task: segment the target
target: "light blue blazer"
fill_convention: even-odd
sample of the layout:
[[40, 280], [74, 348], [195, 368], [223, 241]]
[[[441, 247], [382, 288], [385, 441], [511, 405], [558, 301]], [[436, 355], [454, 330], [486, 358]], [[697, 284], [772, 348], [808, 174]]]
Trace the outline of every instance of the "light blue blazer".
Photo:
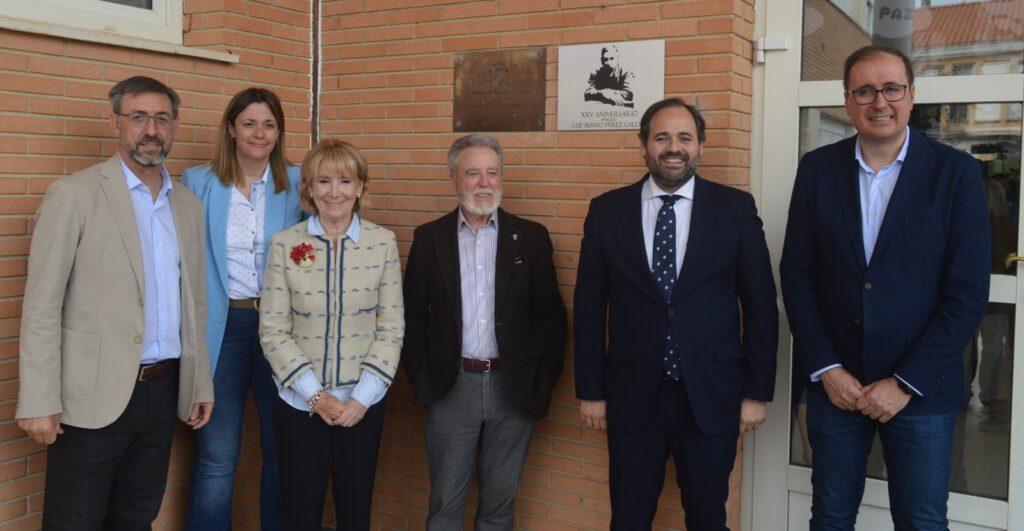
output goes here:
[[[232, 187], [223, 185], [209, 164], [185, 169], [180, 182], [198, 197], [203, 206], [206, 230], [205, 241], [208, 317], [206, 336], [209, 351], [211, 375], [215, 373], [224, 334], [228, 309], [228, 277], [226, 252], [227, 221]], [[271, 178], [267, 184], [264, 227], [264, 239], [266, 250], [262, 267], [267, 267], [265, 262], [273, 234], [298, 223], [305, 217], [299, 206], [298, 184], [300, 179], [299, 167], [288, 166], [289, 187], [284, 191], [274, 194], [274, 185]]]

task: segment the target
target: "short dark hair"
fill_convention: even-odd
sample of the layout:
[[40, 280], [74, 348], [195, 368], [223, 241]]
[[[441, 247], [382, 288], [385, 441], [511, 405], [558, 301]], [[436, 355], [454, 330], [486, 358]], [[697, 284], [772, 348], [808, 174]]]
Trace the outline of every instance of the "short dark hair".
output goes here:
[[849, 83], [850, 73], [854, 65], [860, 61], [869, 57], [882, 54], [891, 55], [897, 57], [903, 62], [909, 87], [914, 85], [914, 75], [912, 61], [901, 51], [892, 47], [876, 45], [869, 45], [861, 48], [850, 54], [845, 61], [844, 67], [843, 84], [844, 90], [850, 90]]
[[706, 139], [705, 122], [696, 106], [684, 102], [681, 98], [676, 97], [674, 98], [666, 98], [651, 105], [645, 112], [641, 119], [639, 135], [642, 143], [646, 143], [649, 137], [650, 131], [650, 123], [656, 113], [666, 108], [675, 107], [681, 107], [688, 110], [692, 116], [696, 125], [699, 143], [705, 143]]
[[178, 111], [181, 99], [175, 91], [163, 83], [155, 79], [144, 76], [134, 76], [118, 83], [112, 87], [108, 93], [108, 98], [115, 114], [119, 114], [121, 110], [121, 100], [125, 94], [129, 94], [133, 95], [150, 92], [155, 93], [162, 94], [168, 97], [172, 106], [172, 113], [175, 119], [178, 117]]

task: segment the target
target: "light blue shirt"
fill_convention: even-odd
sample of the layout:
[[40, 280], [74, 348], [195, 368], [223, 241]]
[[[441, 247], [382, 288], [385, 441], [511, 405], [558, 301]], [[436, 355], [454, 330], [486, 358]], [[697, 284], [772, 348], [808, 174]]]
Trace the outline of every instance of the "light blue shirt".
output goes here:
[[261, 293], [264, 269], [265, 244], [264, 239], [264, 225], [266, 205], [265, 195], [266, 185], [271, 171], [269, 164], [262, 177], [251, 184], [249, 200], [236, 187], [232, 186], [227, 218], [226, 253], [228, 280], [228, 298], [238, 300], [259, 297]]
[[[866, 263], [870, 263], [881, 225], [908, 151], [909, 143], [909, 125], [905, 133], [905, 139], [897, 158], [876, 172], [870, 168], [864, 160], [860, 142], [855, 142], [855, 158], [858, 163], [858, 173], [863, 243]], [[813, 382], [819, 381], [823, 373], [833, 368], [841, 367], [841, 364], [834, 364], [814, 372], [810, 377]], [[892, 375], [905, 384], [919, 396], [924, 396], [920, 391], [898, 375]]]
[[862, 149], [859, 140], [855, 145], [855, 157], [859, 166], [858, 172], [860, 196], [862, 232], [866, 263], [870, 263], [874, 248], [882, 222], [908, 150], [909, 126], [903, 145], [895, 160], [882, 168], [876, 174], [863, 159]]
[[498, 228], [496, 215], [492, 214], [487, 222], [475, 231], [470, 227], [460, 207], [458, 211], [457, 236], [459, 252], [461, 303], [462, 309], [462, 357], [474, 359], [494, 359], [499, 357], [494, 326], [495, 282]]
[[163, 360], [179, 358], [181, 353], [180, 328], [180, 250], [169, 196], [173, 187], [172, 182], [165, 169], [161, 166], [162, 186], [154, 202], [151, 191], [129, 168], [122, 159], [121, 166], [124, 173], [136, 221], [143, 264], [143, 301], [144, 333], [141, 345], [141, 364], [152, 364]]
[[[367, 409], [382, 400], [387, 391], [387, 385], [378, 377], [367, 371], [362, 371], [358, 382], [354, 388], [341, 388], [329, 390], [329, 394], [343, 402], [351, 398], [355, 399]], [[309, 411], [308, 401], [322, 386], [312, 370], [308, 369], [293, 382], [292, 387], [282, 387], [279, 392], [279, 396], [293, 408], [304, 411]], [[361, 224], [358, 214], [353, 214], [351, 223], [344, 237], [358, 244]], [[318, 216], [311, 216], [307, 223], [307, 232], [313, 236], [324, 236], [325, 232], [319, 221]]]

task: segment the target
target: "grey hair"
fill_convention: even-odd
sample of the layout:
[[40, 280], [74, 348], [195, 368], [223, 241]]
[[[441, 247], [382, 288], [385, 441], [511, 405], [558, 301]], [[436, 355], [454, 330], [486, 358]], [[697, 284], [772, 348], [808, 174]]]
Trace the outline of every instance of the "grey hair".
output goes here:
[[171, 103], [172, 107], [172, 113], [174, 118], [178, 118], [178, 111], [181, 101], [179, 96], [175, 91], [165, 84], [155, 79], [144, 76], [134, 76], [118, 83], [112, 87], [108, 93], [108, 98], [115, 114], [120, 114], [121, 108], [121, 100], [125, 94], [137, 95], [143, 93], [155, 93], [167, 96]]
[[447, 162], [449, 170], [452, 174], [456, 171], [458, 158], [463, 150], [474, 147], [484, 147], [492, 150], [498, 155], [499, 170], [503, 170], [503, 151], [501, 146], [497, 139], [489, 135], [475, 133], [458, 138], [451, 146], [448, 153]]

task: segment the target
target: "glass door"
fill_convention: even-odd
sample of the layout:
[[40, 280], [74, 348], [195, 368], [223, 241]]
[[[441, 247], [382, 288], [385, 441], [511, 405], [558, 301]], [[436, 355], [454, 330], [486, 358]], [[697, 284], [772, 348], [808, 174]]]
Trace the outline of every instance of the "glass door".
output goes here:
[[[842, 68], [846, 55], [865, 44], [883, 44], [901, 49], [914, 60], [917, 91], [911, 126], [930, 137], [974, 155], [981, 167], [988, 201], [992, 243], [990, 304], [977, 333], [964, 352], [968, 407], [958, 414], [949, 504], [950, 528], [959, 530], [1024, 529], [1024, 507], [1009, 502], [1024, 498], [1024, 413], [1024, 385], [1024, 369], [1015, 369], [1016, 339], [1024, 321], [1015, 306], [1024, 299], [1024, 282], [1018, 283], [1016, 253], [1024, 254], [1020, 229], [1022, 109], [1024, 102], [1024, 0], [973, 1], [953, 0], [805, 0], [801, 3], [783, 0], [766, 0], [759, 24], [765, 35], [788, 35], [789, 50], [766, 53], [759, 110], [755, 102], [755, 127], [760, 129], [761, 149], [755, 149], [754, 172], [761, 171], [760, 201], [773, 258], [777, 264], [781, 252], [790, 192], [799, 155], [855, 133], [843, 108]], [[784, 318], [776, 396], [769, 413], [769, 422], [757, 435], [753, 445], [754, 464], [747, 468], [744, 529], [807, 529], [810, 512], [810, 465], [814, 458], [804, 429], [806, 375], [791, 374], [791, 343]], [[885, 468], [877, 442], [869, 461], [867, 487], [858, 520], [858, 529], [891, 530]]]

